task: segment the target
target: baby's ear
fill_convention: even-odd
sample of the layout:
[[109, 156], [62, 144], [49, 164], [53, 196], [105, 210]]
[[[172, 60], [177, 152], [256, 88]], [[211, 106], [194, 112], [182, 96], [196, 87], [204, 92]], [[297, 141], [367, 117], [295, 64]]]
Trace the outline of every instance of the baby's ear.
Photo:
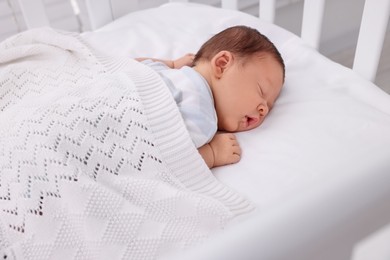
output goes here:
[[231, 52], [227, 51], [221, 51], [215, 55], [212, 60], [212, 65], [214, 74], [218, 79], [222, 77], [222, 75], [228, 67], [232, 64], [233, 58], [233, 56]]

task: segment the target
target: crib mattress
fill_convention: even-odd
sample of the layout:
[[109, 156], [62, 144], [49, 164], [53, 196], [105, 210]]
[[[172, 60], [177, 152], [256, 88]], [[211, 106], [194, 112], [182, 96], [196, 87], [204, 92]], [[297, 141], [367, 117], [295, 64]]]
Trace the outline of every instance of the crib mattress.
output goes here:
[[227, 27], [242, 24], [256, 28], [272, 40], [281, 53], [286, 65], [286, 78], [284, 87], [274, 107], [261, 127], [247, 132], [236, 133], [243, 152], [241, 161], [234, 165], [219, 167], [212, 170], [216, 178], [245, 196], [254, 203], [258, 211], [262, 212], [283, 205], [312, 190], [345, 178], [353, 178], [364, 168], [367, 172], [360, 175], [367, 179], [372, 167], [386, 165], [390, 160], [390, 96], [373, 84], [349, 69], [329, 60], [307, 45], [297, 36], [277, 26], [261, 21], [257, 18], [240, 12], [195, 4], [171, 3], [156, 8], [139, 11], [122, 17], [96, 31], [83, 34], [84, 39], [90, 44], [101, 51], [115, 56], [164, 58], [169, 59], [176, 58], [188, 52], [196, 52], [202, 43], [214, 34]]

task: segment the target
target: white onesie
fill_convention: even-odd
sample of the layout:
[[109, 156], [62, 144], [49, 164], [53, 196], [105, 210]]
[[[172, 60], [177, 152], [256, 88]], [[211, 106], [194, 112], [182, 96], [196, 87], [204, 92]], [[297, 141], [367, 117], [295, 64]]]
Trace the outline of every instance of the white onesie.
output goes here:
[[141, 62], [150, 67], [159, 73], [171, 92], [181, 114], [185, 124], [194, 144], [198, 148], [211, 141], [217, 130], [217, 118], [212, 94], [209, 86], [206, 80], [196, 71], [192, 67], [185, 66], [179, 69], [172, 69], [161, 62], [155, 62], [151, 60], [145, 60]]

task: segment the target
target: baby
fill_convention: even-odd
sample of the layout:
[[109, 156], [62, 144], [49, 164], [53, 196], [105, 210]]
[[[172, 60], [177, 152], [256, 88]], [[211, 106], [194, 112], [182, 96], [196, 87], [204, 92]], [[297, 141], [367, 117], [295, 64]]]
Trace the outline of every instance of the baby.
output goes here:
[[141, 58], [136, 59], [156, 70], [168, 86], [178, 106], [186, 126], [195, 145], [209, 168], [239, 162], [241, 155], [241, 149], [233, 133], [253, 129], [261, 124], [274, 104], [280, 92], [284, 82], [285, 68], [283, 60], [279, 52], [270, 40], [255, 29], [244, 26], [235, 26], [224, 30], [211, 38], [201, 46], [196, 55], [188, 54], [176, 60], [165, 60]]

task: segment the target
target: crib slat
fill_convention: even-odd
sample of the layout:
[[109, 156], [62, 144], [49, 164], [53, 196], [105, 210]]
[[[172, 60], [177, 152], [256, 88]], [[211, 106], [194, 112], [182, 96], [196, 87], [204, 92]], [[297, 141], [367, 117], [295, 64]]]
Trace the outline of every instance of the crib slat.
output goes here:
[[225, 9], [239, 10], [238, 9], [238, 1], [236, 0], [222, 0], [221, 3], [221, 7]]
[[371, 81], [375, 80], [377, 70], [385, 36], [390, 13], [390, 0], [366, 0], [365, 2], [361, 25], [360, 29], [353, 66], [353, 70], [360, 74], [365, 78]]
[[302, 22], [301, 37], [306, 43], [316, 49], [318, 49], [320, 41], [321, 32], [323, 19], [324, 8], [325, 0], [304, 0], [304, 6]]
[[275, 0], [260, 0], [259, 3], [259, 18], [265, 21], [272, 23], [274, 23], [275, 17]]
[[47, 15], [45, 11], [45, 8], [42, 0], [18, 0], [27, 28], [31, 29], [32, 28], [44, 26], [49, 26], [50, 24]]
[[113, 14], [112, 12], [111, 1], [109, 0], [85, 0], [86, 6], [88, 13], [91, 25], [92, 30], [94, 30], [114, 20]]

